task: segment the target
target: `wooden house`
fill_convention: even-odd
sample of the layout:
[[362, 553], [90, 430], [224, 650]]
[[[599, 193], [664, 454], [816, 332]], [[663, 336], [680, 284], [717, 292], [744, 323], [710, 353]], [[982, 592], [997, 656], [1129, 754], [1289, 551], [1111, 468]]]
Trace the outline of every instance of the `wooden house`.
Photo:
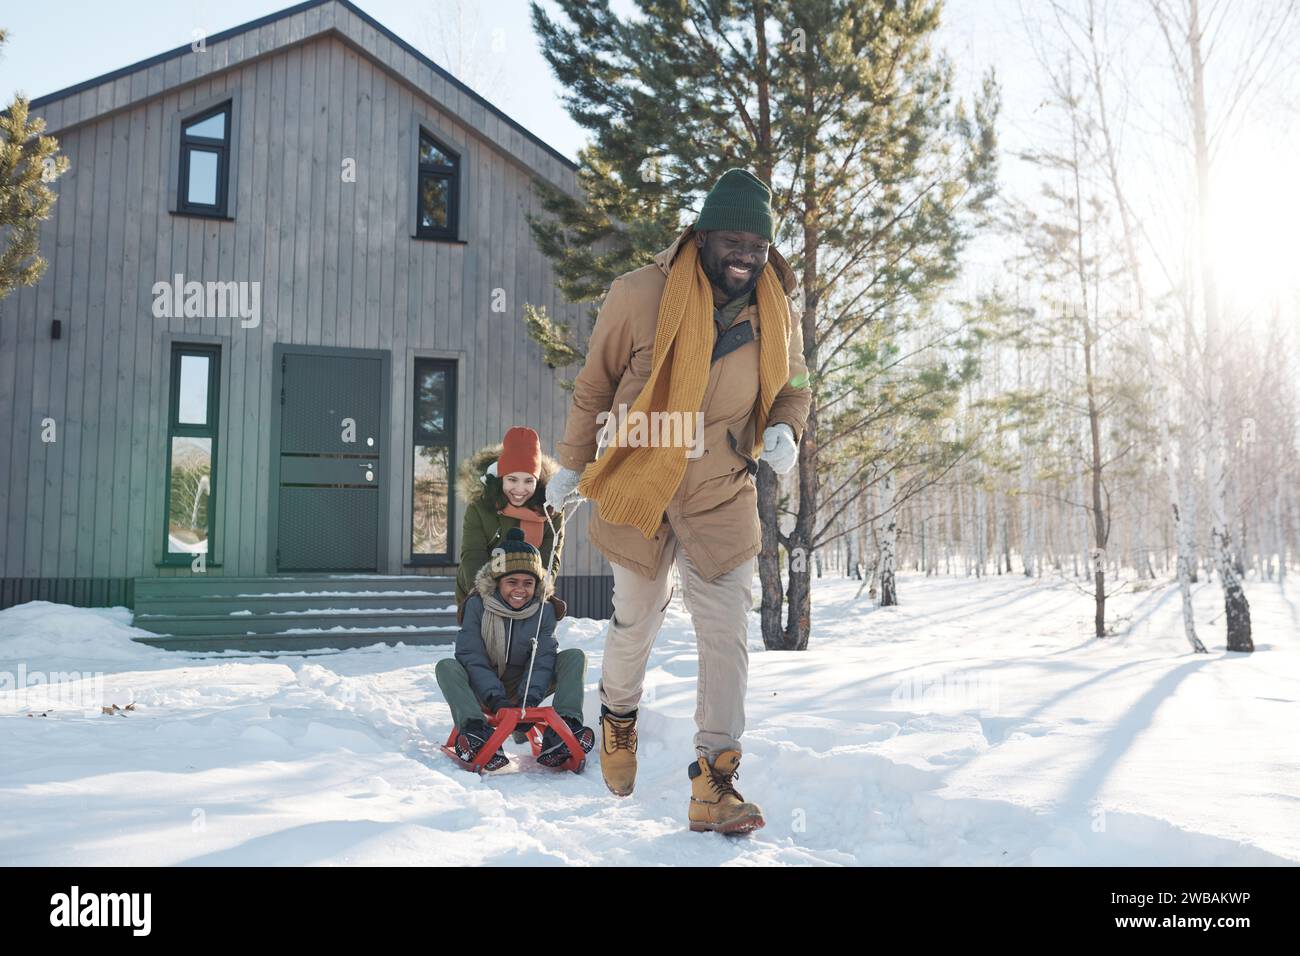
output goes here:
[[[48, 267], [40, 282], [0, 301], [0, 607], [40, 599], [83, 605], [128, 605], [164, 647], [269, 649], [451, 640], [462, 501], [455, 500], [456, 463], [518, 423], [536, 428], [547, 451], [562, 432], [567, 398], [519, 319], [525, 301], [571, 321], [577, 312], [557, 294], [551, 266], [532, 240], [525, 216], [541, 211], [534, 178], [578, 194], [574, 164], [346, 0], [314, 0], [32, 101], [72, 165], [56, 183], [58, 200], [40, 235]], [[582, 514], [569, 528], [559, 589], [577, 616], [608, 617], [609, 565], [588, 545]]]

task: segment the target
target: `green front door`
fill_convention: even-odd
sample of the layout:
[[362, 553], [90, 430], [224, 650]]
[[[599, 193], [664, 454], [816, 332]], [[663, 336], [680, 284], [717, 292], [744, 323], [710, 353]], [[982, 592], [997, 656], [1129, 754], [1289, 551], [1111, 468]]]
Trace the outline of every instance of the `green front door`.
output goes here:
[[276, 570], [282, 571], [377, 571], [380, 563], [380, 534], [388, 464], [384, 438], [384, 359], [312, 350], [302, 352], [286, 351], [279, 355], [276, 392], [280, 405]]

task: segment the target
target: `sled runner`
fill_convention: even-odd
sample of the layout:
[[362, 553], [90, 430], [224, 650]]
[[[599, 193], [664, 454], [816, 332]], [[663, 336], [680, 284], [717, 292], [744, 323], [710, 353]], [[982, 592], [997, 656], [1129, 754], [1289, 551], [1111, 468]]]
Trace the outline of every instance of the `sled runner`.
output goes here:
[[544, 727], [551, 727], [569, 750], [570, 758], [553, 769], [580, 773], [584, 769], [586, 754], [566, 723], [552, 707], [529, 707], [522, 710], [517, 707], [507, 707], [495, 714], [484, 711], [484, 720], [495, 730], [472, 762], [462, 760], [455, 751], [455, 743], [459, 730], [454, 725], [446, 741], [440, 749], [464, 769], [481, 774], [484, 766], [513, 733], [519, 722], [533, 722], [527, 733], [534, 758], [541, 752]]
[[[441, 750], [467, 770], [482, 774], [485, 765], [498, 751], [520, 722], [533, 724], [527, 732], [534, 759], [542, 752], [543, 726], [554, 730], [568, 750], [570, 759], [552, 769], [566, 769], [579, 774], [585, 766], [586, 753], [563, 718], [551, 707], [533, 707], [521, 708], [510, 705], [494, 714], [484, 710], [484, 719], [494, 731], [472, 761], [465, 761], [456, 753], [455, 745], [459, 730], [454, 724]], [[537, 632], [531, 637], [532, 652], [530, 658], [527, 678], [524, 682], [520, 699], [526, 700], [531, 685], [538, 640], [543, 614], [537, 613]], [[552, 579], [555, 553], [555, 540], [558, 535], [552, 516], [546, 516], [552, 532], [551, 553], [545, 569], [547, 579]], [[561, 524], [571, 498], [577, 495], [575, 488], [560, 506]]]

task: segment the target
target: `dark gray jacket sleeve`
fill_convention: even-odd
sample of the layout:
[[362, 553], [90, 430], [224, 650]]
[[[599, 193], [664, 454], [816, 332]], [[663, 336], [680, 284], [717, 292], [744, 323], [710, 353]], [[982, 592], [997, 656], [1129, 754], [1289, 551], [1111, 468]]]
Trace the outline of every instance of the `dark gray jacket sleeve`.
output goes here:
[[536, 706], [547, 693], [555, 673], [555, 661], [558, 650], [558, 644], [555, 637], [556, 623], [554, 607], [548, 602], [542, 602], [542, 617], [537, 652], [529, 694], [529, 700], [524, 703], [528, 706]]
[[471, 688], [482, 703], [486, 704], [495, 699], [505, 700], [506, 694], [505, 689], [489, 659], [481, 632], [482, 617], [484, 610], [482, 598], [475, 592], [467, 598], [464, 608], [463, 622], [455, 642], [455, 659], [462, 664], [467, 672]]

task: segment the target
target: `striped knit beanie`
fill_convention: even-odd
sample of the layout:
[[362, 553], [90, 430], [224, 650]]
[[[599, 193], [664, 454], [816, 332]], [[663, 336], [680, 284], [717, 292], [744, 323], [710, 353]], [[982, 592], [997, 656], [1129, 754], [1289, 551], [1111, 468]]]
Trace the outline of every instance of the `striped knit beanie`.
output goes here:
[[525, 540], [522, 528], [515, 527], [508, 530], [503, 543], [493, 550], [491, 555], [492, 577], [496, 580], [513, 573], [531, 573], [540, 585], [543, 577], [543, 568], [540, 552]]

